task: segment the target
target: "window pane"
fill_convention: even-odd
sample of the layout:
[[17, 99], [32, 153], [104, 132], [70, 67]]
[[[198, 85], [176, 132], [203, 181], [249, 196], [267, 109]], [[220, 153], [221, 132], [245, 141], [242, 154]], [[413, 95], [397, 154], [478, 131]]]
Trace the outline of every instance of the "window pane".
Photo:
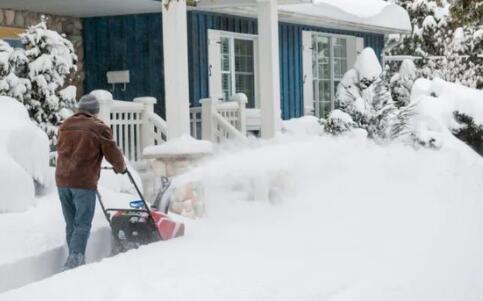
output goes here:
[[252, 108], [254, 108], [255, 104], [254, 99], [255, 101], [254, 82], [254, 76], [251, 74], [236, 74], [235, 76], [236, 88], [236, 93], [241, 93], [239, 92], [246, 94], [248, 101], [247, 107]]
[[331, 109], [331, 102], [329, 101], [320, 101], [319, 104], [319, 109], [318, 116], [321, 118], [327, 118], [329, 113], [330, 113]]
[[253, 40], [234, 39], [235, 50], [234, 55], [235, 64], [234, 68], [235, 76], [235, 93], [241, 92], [247, 95], [248, 101], [247, 107], [252, 108], [255, 106], [255, 92], [254, 85], [255, 87], [254, 60], [254, 44]]
[[[244, 72], [253, 72], [253, 40], [248, 40], [234, 39], [235, 49], [235, 71]], [[250, 66], [250, 62], [252, 63]]]
[[222, 76], [222, 88], [224, 100], [228, 100], [232, 94], [231, 77], [230, 73], [223, 73]]

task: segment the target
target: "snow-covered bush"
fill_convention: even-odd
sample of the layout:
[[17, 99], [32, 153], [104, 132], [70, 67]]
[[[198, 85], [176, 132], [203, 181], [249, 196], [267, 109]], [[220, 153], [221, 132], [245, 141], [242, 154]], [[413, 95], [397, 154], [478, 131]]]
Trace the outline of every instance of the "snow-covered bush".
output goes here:
[[[438, 77], [448, 81], [457, 83], [474, 88], [483, 88], [483, 27], [481, 23], [483, 16], [483, 5], [481, 1], [420, 0], [393, 0], [407, 10], [410, 16], [413, 27], [411, 34], [391, 35], [386, 44], [386, 55], [393, 55], [416, 56], [415, 62], [423, 77], [430, 79]], [[392, 76], [393, 72], [397, 72], [397, 62], [389, 61], [386, 67]]]
[[[337, 100], [340, 106], [339, 108], [340, 112], [334, 112], [335, 116], [329, 117], [325, 127], [328, 132], [334, 134], [338, 134], [351, 128], [357, 128], [364, 129], [367, 133], [369, 137], [378, 140], [384, 140], [390, 138], [391, 127], [393, 119], [397, 114], [397, 110], [393, 102], [388, 85], [383, 79], [382, 70], [381, 66], [372, 48], [365, 48], [358, 56], [354, 68], [348, 71], [342, 79], [337, 91]], [[343, 115], [339, 113], [346, 113]]]
[[324, 130], [328, 133], [334, 135], [339, 135], [350, 131], [357, 126], [350, 115], [338, 109], [331, 111], [327, 119], [324, 123]]
[[429, 80], [420, 78], [416, 81], [413, 87], [411, 95], [412, 102], [417, 104], [415, 116], [411, 119], [411, 125], [414, 131], [417, 141], [424, 145], [439, 148], [449, 141], [458, 140], [453, 134], [465, 129], [465, 119], [458, 120], [458, 115], [466, 115], [472, 118], [475, 125], [483, 124], [483, 91], [473, 89], [457, 84], [446, 82], [440, 79]]
[[71, 73], [75, 71], [77, 58], [72, 43], [57, 32], [47, 29], [46, 22], [43, 21], [39, 24], [28, 28], [25, 33], [19, 34], [24, 48], [13, 49], [5, 42], [0, 40], [0, 95], [10, 96], [15, 98], [25, 105], [31, 118], [48, 134], [52, 149], [56, 145], [57, 127], [60, 122], [72, 113], [75, 103], [76, 90], [74, 86], [66, 86], [66, 80]]
[[10, 97], [0, 96], [0, 120], [2, 120], [2, 127], [0, 127], [0, 171], [0, 196], [0, 212], [21, 211], [26, 209], [34, 203], [35, 189], [34, 182], [41, 187], [45, 187], [49, 185], [51, 180], [49, 170], [49, 140], [45, 133], [36, 126], [30, 119], [27, 111], [24, 106], [16, 100]]
[[390, 80], [391, 95], [392, 95], [396, 107], [400, 108], [409, 105], [410, 101], [411, 90], [415, 80], [419, 77], [418, 71], [413, 61], [406, 58], [401, 64], [399, 71], [392, 76]]

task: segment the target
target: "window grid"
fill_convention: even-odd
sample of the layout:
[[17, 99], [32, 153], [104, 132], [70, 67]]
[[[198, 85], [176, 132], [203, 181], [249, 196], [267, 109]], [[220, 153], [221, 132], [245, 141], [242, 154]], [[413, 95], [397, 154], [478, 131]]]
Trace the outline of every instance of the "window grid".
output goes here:
[[314, 106], [316, 116], [323, 118], [327, 117], [330, 111], [335, 109], [337, 106], [335, 98], [335, 91], [343, 76], [347, 69], [347, 38], [328, 36], [320, 34], [313, 34], [312, 39], [312, 61], [313, 83]]
[[221, 60], [222, 88], [224, 101], [227, 101], [233, 94], [241, 92], [246, 94], [248, 99], [247, 107], [255, 107], [255, 89], [254, 54], [254, 40], [252, 39], [229, 36], [221, 36]]

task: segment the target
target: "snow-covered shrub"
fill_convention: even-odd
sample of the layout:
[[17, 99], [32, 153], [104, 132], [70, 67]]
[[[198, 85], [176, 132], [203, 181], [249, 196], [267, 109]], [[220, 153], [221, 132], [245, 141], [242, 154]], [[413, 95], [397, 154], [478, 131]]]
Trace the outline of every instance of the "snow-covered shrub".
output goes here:
[[[439, 77], [447, 81], [458, 83], [473, 88], [483, 88], [483, 28], [481, 22], [483, 18], [483, 4], [479, 1], [420, 0], [394, 0], [395, 3], [400, 5], [407, 10], [410, 16], [413, 27], [411, 34], [390, 35], [386, 45], [386, 55], [395, 55], [416, 56], [415, 62], [423, 77], [430, 79]], [[397, 72], [397, 62], [389, 61], [386, 68], [392, 76], [393, 72]]]
[[[339, 110], [345, 113], [351, 118], [352, 122], [347, 118], [343, 118], [344, 123], [343, 127], [347, 129], [354, 127], [364, 129], [367, 133], [369, 138], [380, 140], [384, 140], [390, 138], [390, 133], [393, 120], [397, 113], [397, 109], [394, 104], [390, 93], [388, 85], [383, 79], [382, 68], [374, 52], [371, 48], [366, 48], [358, 56], [353, 69], [349, 70], [344, 76], [337, 90], [337, 100], [339, 104]], [[337, 112], [335, 116], [342, 117]], [[338, 117], [340, 125], [341, 120]]]
[[48, 134], [52, 148], [56, 146], [57, 129], [58, 123], [71, 114], [75, 104], [76, 91], [74, 86], [66, 86], [66, 80], [71, 73], [75, 71], [77, 58], [72, 43], [57, 32], [47, 29], [46, 22], [43, 21], [39, 24], [28, 28], [25, 33], [19, 34], [24, 48], [13, 49], [6, 43], [0, 40], [0, 95], [10, 96], [15, 98], [25, 105], [31, 118]]
[[[465, 123], [469, 123], [463, 118], [458, 120], [458, 116], [465, 115], [470, 116], [475, 125], [483, 124], [483, 91], [473, 89], [457, 84], [446, 82], [440, 79], [429, 80], [420, 78], [414, 84], [411, 95], [412, 102], [416, 103], [416, 113], [411, 121], [411, 125], [416, 136], [418, 142], [424, 145], [429, 145], [439, 148], [449, 141], [458, 140], [454, 134], [465, 129]], [[478, 131], [471, 129], [466, 134]], [[469, 134], [463, 141], [469, 140]]]
[[335, 135], [340, 135], [350, 131], [357, 126], [350, 115], [338, 109], [331, 111], [327, 119], [324, 123], [324, 130], [328, 133]]
[[413, 61], [406, 58], [401, 64], [399, 71], [392, 76], [390, 80], [391, 95], [392, 95], [396, 107], [400, 108], [409, 105], [410, 101], [411, 90], [415, 80], [419, 77], [418, 75], [418, 71]]
[[45, 187], [51, 184], [51, 179], [49, 169], [49, 140], [45, 133], [36, 126], [30, 119], [26, 108], [16, 100], [10, 97], [0, 96], [0, 120], [2, 120], [2, 125], [0, 128], [0, 171], [0, 196], [0, 212], [20, 211], [26, 209], [33, 204], [35, 195], [34, 182], [41, 187]]

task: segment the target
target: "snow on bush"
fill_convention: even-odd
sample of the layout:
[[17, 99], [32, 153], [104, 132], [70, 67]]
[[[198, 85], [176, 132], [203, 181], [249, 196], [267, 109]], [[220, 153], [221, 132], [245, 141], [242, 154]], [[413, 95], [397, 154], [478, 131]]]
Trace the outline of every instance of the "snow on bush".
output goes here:
[[24, 106], [16, 100], [10, 97], [0, 96], [0, 120], [2, 120], [2, 126], [0, 129], [0, 153], [1, 165], [0, 196], [0, 212], [24, 210], [33, 204], [34, 200], [34, 181], [44, 187], [50, 185], [49, 160], [49, 142], [46, 134], [35, 125], [30, 119]]
[[336, 116], [332, 116], [325, 124], [326, 131], [336, 135], [354, 128], [365, 130], [370, 138], [382, 141], [391, 138], [393, 120], [397, 117], [398, 111], [392, 99], [388, 84], [382, 79], [382, 69], [375, 53], [371, 48], [366, 48], [358, 55], [354, 68], [347, 71], [338, 87], [336, 96], [340, 111], [348, 115], [342, 116], [338, 111]]
[[417, 112], [412, 121], [412, 126], [414, 127], [417, 138], [424, 144], [440, 148], [445, 143], [460, 143], [452, 134], [452, 132], [459, 129], [460, 125], [455, 118], [455, 112], [459, 112], [471, 117], [478, 124], [483, 124], [483, 91], [469, 88], [456, 84], [446, 82], [440, 79], [429, 80], [425, 79], [418, 79], [415, 83], [412, 90], [411, 99], [417, 106]]
[[361, 51], [361, 52], [358, 56], [356, 61], [354, 65], [354, 69], [358, 72], [358, 78], [360, 85], [364, 88], [369, 86], [378, 79], [382, 72], [382, 68], [378, 59], [373, 49], [368, 47]]
[[75, 103], [76, 90], [74, 86], [66, 86], [66, 80], [71, 73], [75, 71], [77, 58], [72, 43], [57, 32], [47, 29], [45, 20], [40, 23], [27, 29], [25, 33], [19, 35], [24, 48], [13, 49], [5, 42], [0, 39], [0, 95], [14, 97], [25, 105], [31, 118], [47, 133], [51, 142], [51, 148], [55, 149], [58, 124], [72, 113]]

